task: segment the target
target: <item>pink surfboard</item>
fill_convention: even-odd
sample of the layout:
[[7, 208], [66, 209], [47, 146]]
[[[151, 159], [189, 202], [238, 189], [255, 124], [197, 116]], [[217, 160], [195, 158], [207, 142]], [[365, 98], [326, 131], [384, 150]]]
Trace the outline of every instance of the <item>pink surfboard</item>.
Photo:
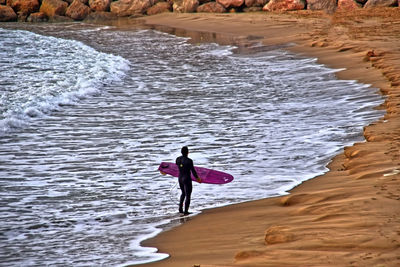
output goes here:
[[[223, 172], [195, 166], [195, 169], [198, 175], [201, 179], [202, 184], [203, 183], [216, 184], [223, 184], [231, 182], [234, 178], [232, 175]], [[179, 177], [179, 170], [178, 166], [174, 163], [166, 162], [162, 162], [159, 167], [158, 170], [163, 174], [167, 174], [171, 175], [175, 177]], [[197, 182], [195, 178], [192, 173], [191, 178], [192, 180]]]

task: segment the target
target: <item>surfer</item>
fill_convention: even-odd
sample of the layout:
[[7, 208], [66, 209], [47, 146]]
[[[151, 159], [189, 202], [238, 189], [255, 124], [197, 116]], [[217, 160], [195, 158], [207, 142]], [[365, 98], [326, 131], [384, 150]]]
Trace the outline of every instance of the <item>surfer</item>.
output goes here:
[[[189, 208], [191, 199], [192, 187], [191, 172], [200, 184], [201, 180], [198, 176], [194, 167], [193, 160], [188, 157], [189, 151], [188, 147], [184, 146], [181, 150], [182, 155], [176, 159], [176, 163], [179, 168], [179, 184], [181, 191], [179, 206], [179, 212], [185, 215], [189, 215]], [[185, 202], [185, 208], [183, 211], [183, 204]]]

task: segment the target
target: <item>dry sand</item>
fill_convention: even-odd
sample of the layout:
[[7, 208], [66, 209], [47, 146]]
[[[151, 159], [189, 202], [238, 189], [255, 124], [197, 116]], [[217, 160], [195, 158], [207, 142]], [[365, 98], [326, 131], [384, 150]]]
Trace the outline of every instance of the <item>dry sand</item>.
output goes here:
[[345, 148], [343, 153], [335, 157], [329, 167], [330, 171], [326, 174], [307, 181], [292, 190], [289, 195], [223, 207], [204, 211], [201, 215], [192, 217], [180, 226], [165, 232], [150, 240], [145, 241], [142, 245], [157, 247], [160, 252], [171, 254], [169, 258], [146, 266], [327, 266], [400, 266], [400, 46], [400, 8], [385, 8], [328, 15], [322, 12], [310, 12], [306, 11], [276, 14], [266, 13], [240, 14], [164, 14], [145, 18], [147, 24], [179, 28], [173, 33], [190, 36], [190, 31], [201, 31], [204, 38], [211, 37], [222, 43], [238, 40], [245, 44], [254, 40], [262, 41], [266, 45], [279, 45], [289, 43], [296, 43], [290, 50], [309, 56], [318, 57], [320, 62], [334, 68], [347, 68], [336, 75], [340, 78], [357, 80], [378, 87], [387, 97], [385, 104], [379, 108], [385, 108], [387, 113], [383, 118], [365, 128], [364, 134], [367, 141]]

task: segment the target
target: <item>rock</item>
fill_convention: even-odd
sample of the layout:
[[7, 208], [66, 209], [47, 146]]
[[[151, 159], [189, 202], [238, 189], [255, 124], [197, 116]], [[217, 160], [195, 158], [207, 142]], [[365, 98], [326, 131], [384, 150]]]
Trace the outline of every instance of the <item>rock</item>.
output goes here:
[[340, 10], [352, 10], [357, 9], [362, 7], [362, 5], [358, 3], [354, 0], [338, 0], [337, 7]]
[[268, 0], [245, 0], [245, 6], [248, 7], [263, 7], [270, 1]]
[[91, 9], [91, 10], [100, 12], [105, 11], [109, 11], [110, 9], [111, 0], [89, 0], [89, 5]]
[[310, 10], [325, 10], [329, 12], [333, 12], [335, 11], [337, 6], [336, 4], [336, 0], [307, 0], [307, 9]]
[[113, 20], [117, 18], [117, 15], [113, 13], [109, 12], [99, 11], [101, 12], [92, 12], [83, 20], [90, 22], [100, 22], [108, 20]]
[[183, 12], [187, 13], [191, 13], [196, 12], [197, 9], [199, 5], [199, 1], [197, 0], [183, 0]]
[[75, 20], [81, 20], [85, 19], [87, 15], [91, 12], [91, 10], [88, 6], [84, 4], [79, 0], [74, 0], [72, 4], [67, 8], [66, 12], [66, 16], [67, 16]]
[[46, 16], [50, 18], [56, 16], [64, 16], [68, 6], [68, 3], [61, 0], [43, 0], [40, 8], [40, 12], [42, 12], [47, 15]]
[[149, 8], [153, 5], [152, 4], [151, 0], [118, 0], [120, 1], [113, 2], [111, 3], [110, 8], [111, 12], [121, 17], [122, 16], [128, 16], [138, 14], [144, 14], [148, 8]]
[[262, 11], [262, 7], [247, 7], [243, 9], [243, 12], [258, 12]]
[[0, 22], [16, 21], [17, 19], [17, 15], [14, 11], [10, 6], [5, 6], [1, 5], [0, 8]]
[[31, 22], [35, 23], [40, 22], [46, 22], [48, 19], [46, 15], [42, 12], [34, 12], [36, 13], [31, 13], [27, 19], [27, 22]]
[[197, 12], [214, 13], [225, 13], [226, 11], [226, 10], [223, 6], [218, 3], [214, 2], [210, 2], [199, 6], [197, 9]]
[[232, 8], [236, 8], [242, 6], [244, 4], [244, 0], [216, 0], [216, 2], [222, 5], [225, 9]]
[[60, 23], [67, 22], [71, 22], [75, 21], [71, 18], [66, 16], [55, 15], [51, 17], [50, 16], [48, 21], [51, 22]]
[[31, 13], [33, 13], [39, 11], [40, 5], [39, 0], [7, 0], [7, 5], [11, 7], [16, 13], [21, 12], [21, 15], [28, 15]]
[[390, 7], [397, 6], [397, 0], [368, 0], [364, 6], [364, 8], [379, 7]]
[[152, 15], [159, 14], [165, 12], [170, 12], [172, 11], [172, 7], [170, 3], [166, 2], [160, 2], [156, 4], [148, 9], [146, 13], [148, 14], [146, 15]]
[[305, 4], [304, 0], [272, 0], [267, 4], [263, 7], [264, 12], [265, 11], [287, 11], [300, 10], [304, 9], [306, 5]]

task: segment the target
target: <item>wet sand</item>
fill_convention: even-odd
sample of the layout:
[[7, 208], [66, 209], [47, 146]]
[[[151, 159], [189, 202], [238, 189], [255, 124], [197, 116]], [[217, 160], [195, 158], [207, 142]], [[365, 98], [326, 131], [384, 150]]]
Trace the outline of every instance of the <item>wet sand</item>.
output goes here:
[[191, 31], [204, 32], [204, 38], [210, 35], [221, 43], [239, 40], [247, 46], [245, 42], [262, 41], [264, 45], [275, 45], [296, 44], [286, 49], [311, 57], [317, 57], [319, 62], [334, 68], [346, 68], [337, 74], [338, 78], [355, 80], [377, 87], [386, 97], [385, 103], [379, 108], [386, 109], [386, 115], [380, 120], [364, 128], [365, 141], [345, 148], [343, 153], [335, 157], [330, 164], [328, 173], [302, 183], [285, 196], [260, 200], [203, 211], [202, 215], [191, 217], [183, 224], [142, 243], [142, 245], [156, 247], [163, 253], [167, 253], [171, 256], [164, 261], [151, 263], [144, 266], [359, 266], [400, 266], [400, 65], [400, 8], [383, 8], [381, 9], [352, 11], [347, 13], [340, 12], [330, 15], [320, 12], [310, 12], [306, 11], [276, 14], [266, 13], [238, 14], [164, 14], [143, 18], [147, 24], [177, 28], [174, 33], [189, 35]]

